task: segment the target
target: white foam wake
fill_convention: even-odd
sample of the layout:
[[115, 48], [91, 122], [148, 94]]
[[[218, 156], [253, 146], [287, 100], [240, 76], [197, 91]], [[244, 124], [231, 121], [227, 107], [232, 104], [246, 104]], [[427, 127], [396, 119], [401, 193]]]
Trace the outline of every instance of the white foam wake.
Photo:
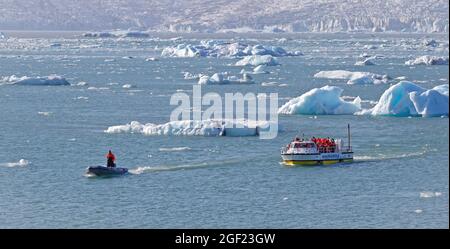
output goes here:
[[24, 159], [20, 159], [18, 162], [14, 162], [0, 163], [0, 166], [7, 167], [16, 167], [18, 166], [23, 167], [29, 165], [30, 163], [29, 161]]

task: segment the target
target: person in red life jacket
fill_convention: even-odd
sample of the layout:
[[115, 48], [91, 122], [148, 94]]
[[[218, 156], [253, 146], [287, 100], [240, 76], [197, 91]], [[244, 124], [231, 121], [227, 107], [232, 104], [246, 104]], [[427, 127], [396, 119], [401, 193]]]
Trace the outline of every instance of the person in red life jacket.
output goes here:
[[114, 154], [113, 154], [110, 149], [107, 155], [106, 154], [107, 162], [107, 167], [114, 167], [116, 166], [115, 162], [115, 158], [116, 159]]

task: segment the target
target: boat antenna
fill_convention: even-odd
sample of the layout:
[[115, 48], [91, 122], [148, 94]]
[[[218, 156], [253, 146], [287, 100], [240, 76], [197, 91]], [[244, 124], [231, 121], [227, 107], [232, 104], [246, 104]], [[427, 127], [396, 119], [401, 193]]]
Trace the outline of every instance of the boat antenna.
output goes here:
[[351, 141], [350, 128], [350, 124], [348, 124], [348, 151], [351, 151]]

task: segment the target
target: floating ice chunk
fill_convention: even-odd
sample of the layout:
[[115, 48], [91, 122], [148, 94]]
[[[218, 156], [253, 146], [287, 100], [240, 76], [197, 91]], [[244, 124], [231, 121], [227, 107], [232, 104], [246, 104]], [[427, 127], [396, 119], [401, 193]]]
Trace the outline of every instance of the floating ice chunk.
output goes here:
[[425, 55], [412, 60], [409, 60], [404, 63], [407, 65], [448, 65], [449, 63], [449, 58], [447, 57], [441, 57]]
[[199, 79], [198, 84], [203, 85], [225, 84], [253, 84], [255, 83], [250, 75], [249, 75], [245, 73], [243, 74], [243, 78], [240, 79], [234, 76], [228, 76], [224, 73], [215, 73], [210, 77], [206, 75], [202, 75]]
[[258, 74], [264, 74], [269, 73], [269, 72], [265, 70], [265, 65], [260, 65], [258, 66], [253, 69], [253, 73]]
[[364, 45], [363, 48], [364, 49], [377, 49], [377, 46], [369, 44], [368, 45]]
[[331, 71], [321, 71], [315, 74], [314, 77], [318, 78], [337, 79], [348, 79], [347, 84], [377, 84], [388, 83], [388, 82], [390, 78], [388, 75], [381, 75], [368, 72], [354, 72], [342, 70], [333, 70]]
[[172, 148], [159, 148], [160, 153], [161, 152], [165, 152], [186, 151], [191, 150], [191, 148], [189, 147], [174, 147]]
[[13, 75], [5, 77], [4, 77], [0, 79], [0, 85], [3, 84], [27, 85], [44, 85], [48, 86], [63, 85], [70, 85], [70, 83], [63, 77], [57, 75], [53, 75], [42, 77], [26, 77], [28, 76], [19, 77]]
[[239, 42], [232, 43], [215, 40], [201, 40], [199, 45], [189, 44], [180, 44], [176, 46], [170, 46], [163, 49], [162, 56], [177, 57], [238, 57], [254, 55], [269, 55], [277, 57], [288, 56], [298, 56], [303, 54], [298, 51], [292, 52], [288, 52], [283, 48], [275, 46], [265, 46], [258, 44], [253, 46], [244, 44]]
[[132, 88], [136, 88], [136, 86], [131, 84], [126, 84], [122, 85], [122, 88], [128, 89]]
[[347, 102], [342, 99], [341, 96], [343, 89], [335, 86], [328, 86], [328, 85], [321, 88], [315, 88], [296, 98], [292, 99], [281, 107], [278, 111], [279, 114], [296, 114], [319, 115], [328, 115], [353, 114], [361, 110], [361, 100], [358, 96], [353, 102]]
[[24, 159], [21, 159], [17, 162], [12, 162], [4, 163], [0, 163], [0, 166], [9, 167], [16, 167], [18, 166], [23, 167], [29, 165], [30, 163], [29, 161]]
[[149, 57], [144, 60], [146, 61], [158, 61], [158, 59], [154, 57]]
[[72, 84], [72, 86], [86, 86], [89, 84], [86, 82], [82, 81], [75, 84]]
[[0, 39], [7, 39], [6, 33], [5, 35], [3, 32], [2, 32], [0, 32]]
[[39, 115], [48, 116], [53, 113], [51, 112], [40, 112], [42, 111], [38, 112]]
[[442, 193], [440, 192], [424, 191], [426, 192], [420, 192], [420, 195], [418, 195], [422, 198], [425, 198], [438, 197], [442, 195]]
[[354, 64], [357, 66], [362, 66], [375, 65], [375, 62], [374, 64], [373, 59], [369, 58], [366, 59], [362, 61], [358, 61]]
[[234, 65], [239, 66], [245, 66], [249, 65], [256, 66], [262, 65], [271, 66], [275, 66], [280, 64], [278, 62], [273, 56], [269, 55], [254, 55], [250, 56], [247, 56], [235, 63], [237, 64]]
[[266, 129], [269, 129], [271, 124], [269, 121], [234, 120], [225, 120], [193, 120], [173, 121], [163, 124], [156, 124], [150, 123], [144, 124], [134, 121], [128, 124], [108, 127], [105, 131], [107, 133], [134, 133], [154, 136], [155, 135], [178, 136], [231, 136], [235, 137], [248, 136], [259, 136], [259, 132]]
[[441, 116], [443, 115], [448, 116], [449, 102], [448, 89], [448, 85], [444, 85], [428, 90], [414, 84], [414, 83], [406, 81], [402, 81], [392, 86], [383, 93], [378, 102], [372, 109], [362, 111], [360, 114], [382, 115], [395, 116], [421, 116], [426, 117]]

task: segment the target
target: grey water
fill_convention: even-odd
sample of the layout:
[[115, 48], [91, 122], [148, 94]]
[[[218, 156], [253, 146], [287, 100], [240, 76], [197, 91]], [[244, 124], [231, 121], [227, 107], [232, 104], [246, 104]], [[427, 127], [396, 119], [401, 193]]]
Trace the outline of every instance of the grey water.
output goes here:
[[[347, 85], [345, 80], [332, 80], [313, 78], [314, 73], [324, 70], [366, 71], [388, 75], [394, 78], [402, 76], [426, 88], [449, 83], [449, 66], [406, 66], [404, 61], [423, 55], [448, 56], [448, 35], [388, 34], [377, 36], [367, 34], [287, 35], [287, 40], [278, 40], [284, 36], [232, 34], [227, 35], [173, 34], [176, 40], [154, 34], [149, 38], [93, 39], [74, 34], [10, 33], [11, 38], [0, 40], [0, 76], [44, 76], [55, 74], [64, 76], [70, 83], [87, 82], [88, 86], [34, 86], [0, 85], [0, 228], [346, 228], [449, 228], [449, 118], [386, 117], [343, 115], [314, 116], [306, 115], [278, 116], [281, 129], [276, 139], [264, 140], [254, 137], [146, 136], [139, 134], [109, 134], [104, 132], [109, 126], [125, 124], [135, 120], [144, 123], [166, 123], [174, 107], [169, 104], [172, 93], [183, 91], [189, 94], [197, 81], [183, 79], [183, 72], [200, 73], [228, 72], [237, 76], [242, 68], [233, 65], [238, 59], [216, 58], [160, 58], [161, 48], [180, 43], [198, 43], [200, 39], [240, 40], [250, 44], [277, 45], [290, 50], [301, 50], [305, 56], [279, 58], [281, 66], [268, 68], [272, 74], [254, 75], [255, 85], [225, 85], [203, 86], [203, 92], [278, 93], [280, 106], [291, 98], [299, 96], [313, 88], [334, 85], [344, 89], [343, 95], [376, 102], [390, 84], [370, 85]], [[352, 142], [356, 159], [354, 163], [312, 167], [286, 167], [281, 164], [280, 148], [297, 135], [346, 138], [348, 122], [352, 128]], [[85, 177], [86, 166], [105, 164], [108, 148], [116, 154], [118, 166], [129, 168], [133, 174], [112, 178]], [[384, 56], [373, 66], [353, 66], [361, 53]], [[420, 47], [420, 42], [427, 37], [447, 44], [445, 49]], [[264, 86], [262, 82], [279, 82], [287, 85]], [[365, 49], [363, 45], [375, 45], [378, 49]], [[157, 57], [159, 61], [144, 61], [148, 57]], [[133, 84], [135, 88], [122, 88], [123, 84]], [[29, 163], [18, 163], [21, 158]]]

